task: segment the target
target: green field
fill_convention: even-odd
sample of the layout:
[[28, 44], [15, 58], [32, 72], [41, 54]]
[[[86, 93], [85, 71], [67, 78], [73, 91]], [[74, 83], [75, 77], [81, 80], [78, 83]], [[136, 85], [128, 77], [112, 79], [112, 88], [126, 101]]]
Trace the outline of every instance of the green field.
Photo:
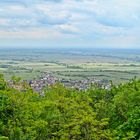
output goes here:
[[130, 79], [134, 78], [136, 75], [139, 79], [140, 77], [140, 50], [120, 50], [110, 49], [106, 50], [92, 49], [86, 50], [78, 49], [80, 50], [68, 49], [47, 49], [49, 50], [41, 49], [13, 49], [9, 50], [5, 49], [1, 49], [0, 52], [0, 72], [4, 74], [6, 79], [10, 79], [10, 77], [14, 75], [19, 76], [23, 79], [31, 79], [36, 78], [46, 72], [50, 73], [59, 78], [80, 80], [81, 79], [92, 78], [94, 77], [98, 79], [112, 80], [115, 83], [126, 82]]

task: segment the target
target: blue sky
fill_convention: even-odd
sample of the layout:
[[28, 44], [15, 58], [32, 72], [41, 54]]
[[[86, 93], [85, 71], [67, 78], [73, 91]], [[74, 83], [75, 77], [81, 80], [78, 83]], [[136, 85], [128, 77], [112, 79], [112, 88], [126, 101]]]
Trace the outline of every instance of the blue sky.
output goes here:
[[97, 47], [104, 47], [131, 48], [135, 47], [140, 48], [139, 43], [140, 45], [140, 0], [0, 0], [0, 47], [41, 47]]

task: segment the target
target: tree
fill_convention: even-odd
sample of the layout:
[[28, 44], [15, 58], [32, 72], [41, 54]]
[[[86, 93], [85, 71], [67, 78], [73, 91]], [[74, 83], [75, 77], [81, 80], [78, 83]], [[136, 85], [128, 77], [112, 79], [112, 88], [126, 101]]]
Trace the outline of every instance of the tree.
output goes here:
[[110, 90], [101, 89], [95, 86], [90, 89], [86, 91], [79, 91], [72, 89], [67, 88], [60, 84], [59, 83], [55, 85], [45, 88], [44, 95], [43, 97], [36, 93], [28, 87], [28, 84], [20, 82], [21, 83], [16, 82], [17, 85], [23, 85], [24, 90], [19, 90], [9, 87], [1, 74], [0, 76], [0, 81], [1, 85], [0, 94], [0, 139], [5, 140], [55, 140], [120, 140], [138, 140], [140, 137], [140, 128], [139, 130], [140, 122], [140, 81], [135, 79], [125, 84], [117, 86], [113, 86]]

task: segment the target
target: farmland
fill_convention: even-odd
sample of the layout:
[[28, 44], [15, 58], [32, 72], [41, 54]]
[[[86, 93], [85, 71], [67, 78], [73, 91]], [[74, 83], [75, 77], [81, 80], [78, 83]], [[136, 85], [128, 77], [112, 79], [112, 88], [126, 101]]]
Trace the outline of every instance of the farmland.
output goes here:
[[0, 49], [0, 73], [4, 74], [6, 79], [10, 79], [11, 76], [15, 75], [20, 77], [23, 79], [32, 79], [36, 78], [40, 76], [45, 72], [51, 73], [51, 74], [60, 79], [65, 79], [80, 80], [88, 78], [92, 78], [94, 77], [98, 79], [111, 80], [116, 84], [122, 82], [126, 82], [136, 76], [136, 77], [140, 78], [140, 50], [110, 49], [54, 49], [9, 49], [11, 50], [5, 49]]

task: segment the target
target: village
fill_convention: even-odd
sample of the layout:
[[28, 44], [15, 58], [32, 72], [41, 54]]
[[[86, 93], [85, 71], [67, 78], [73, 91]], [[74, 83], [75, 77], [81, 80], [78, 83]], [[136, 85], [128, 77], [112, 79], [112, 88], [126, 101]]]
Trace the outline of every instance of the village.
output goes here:
[[97, 79], [93, 77], [94, 78], [90, 78], [82, 80], [73, 80], [59, 79], [48, 73], [45, 73], [38, 79], [28, 81], [29, 84], [32, 89], [37, 92], [41, 93], [43, 89], [44, 88], [48, 86], [53, 85], [57, 83], [60, 83], [66, 87], [84, 91], [90, 88], [92, 84], [96, 84], [98, 87], [106, 89], [110, 89], [111, 85], [108, 81], [102, 80]]
[[83, 80], [74, 80], [68, 79], [70, 80], [63, 79], [59, 79], [53, 76], [52, 74], [48, 73], [43, 73], [45, 74], [41, 74], [43, 75], [33, 80], [26, 80], [20, 81], [20, 78], [19, 80], [21, 84], [16, 84], [15, 85], [14, 80], [8, 80], [8, 82], [9, 86], [19, 90], [23, 90], [22, 83], [26, 82], [24, 83], [27, 83], [33, 90], [34, 91], [40, 94], [44, 94], [43, 93], [44, 88], [46, 88], [52, 85], [56, 85], [54, 84], [59, 83], [68, 88], [72, 88], [80, 91], [85, 91], [89, 89], [92, 85], [95, 85], [100, 88], [108, 90], [111, 88], [111, 83], [109, 81], [105, 80], [100, 80], [93, 77], [92, 79], [91, 77]]

